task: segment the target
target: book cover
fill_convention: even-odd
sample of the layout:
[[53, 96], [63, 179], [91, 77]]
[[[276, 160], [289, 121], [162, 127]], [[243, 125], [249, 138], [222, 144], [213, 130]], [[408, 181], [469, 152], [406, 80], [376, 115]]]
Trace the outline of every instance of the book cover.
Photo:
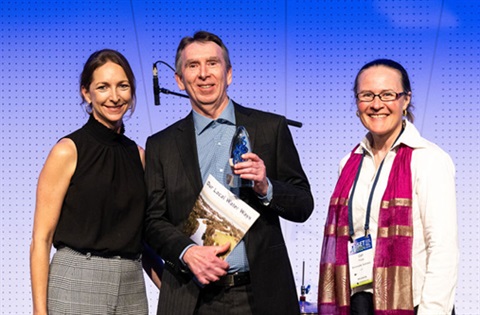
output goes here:
[[259, 213], [221, 184], [211, 175], [209, 175], [183, 228], [183, 232], [199, 245], [210, 246], [217, 246], [230, 242], [230, 248], [227, 253], [220, 257], [226, 258], [228, 255], [243, 237], [259, 216]]

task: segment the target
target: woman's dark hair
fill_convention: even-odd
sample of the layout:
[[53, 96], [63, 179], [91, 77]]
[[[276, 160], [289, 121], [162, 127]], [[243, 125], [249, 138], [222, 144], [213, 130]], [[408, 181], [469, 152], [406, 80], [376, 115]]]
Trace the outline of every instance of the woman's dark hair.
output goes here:
[[[111, 49], [103, 49], [92, 53], [86, 62], [83, 68], [80, 79], [80, 93], [83, 101], [82, 104], [86, 102], [81, 91], [83, 87], [88, 90], [93, 79], [93, 74], [96, 69], [102, 66], [108, 62], [112, 62], [119, 65], [124, 70], [130, 85], [131, 89], [132, 105], [131, 103], [130, 112], [133, 113], [135, 108], [136, 90], [135, 77], [127, 59], [119, 52]], [[92, 109], [90, 104], [87, 104], [87, 112], [91, 112]]]
[[361, 68], [357, 74], [355, 79], [353, 91], [355, 95], [357, 94], [358, 82], [359, 77], [362, 72], [367, 69], [376, 66], [383, 66], [398, 70], [401, 76], [401, 81], [403, 92], [410, 93], [410, 102], [406, 110], [406, 119], [413, 123], [414, 119], [413, 111], [414, 107], [411, 100], [412, 99], [411, 92], [411, 86], [408, 74], [403, 66], [397, 62], [389, 59], [376, 59], [366, 64]]
[[182, 72], [181, 55], [184, 49], [189, 45], [196, 42], [202, 43], [213, 42], [220, 46], [222, 50], [224, 59], [226, 66], [227, 70], [231, 68], [231, 64], [228, 49], [220, 38], [216, 35], [212, 33], [205, 31], [197, 31], [193, 37], [187, 36], [182, 39], [179, 44], [177, 49], [175, 61], [175, 70], [177, 75], [182, 76]]

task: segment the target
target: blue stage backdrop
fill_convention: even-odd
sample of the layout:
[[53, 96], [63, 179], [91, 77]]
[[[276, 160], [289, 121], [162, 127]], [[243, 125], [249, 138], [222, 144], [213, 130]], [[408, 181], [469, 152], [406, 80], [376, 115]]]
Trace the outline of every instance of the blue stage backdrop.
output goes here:
[[[126, 122], [126, 134], [143, 146], [147, 137], [186, 115], [191, 110], [187, 99], [161, 94], [161, 106], [155, 106], [152, 89], [152, 64], [159, 59], [173, 66], [176, 47], [182, 37], [203, 29], [219, 34], [230, 50], [233, 67], [233, 82], [229, 89], [230, 96], [239, 103], [262, 110], [279, 113], [304, 124], [302, 128], [291, 127], [306, 172], [311, 182], [315, 201], [315, 212], [305, 224], [282, 222], [298, 289], [301, 285], [303, 260], [305, 264], [305, 285], [312, 286], [306, 300], [316, 301], [318, 286], [318, 270], [323, 228], [329, 198], [337, 178], [338, 162], [363, 136], [365, 131], [356, 116], [352, 88], [354, 76], [364, 63], [380, 57], [392, 58], [403, 64], [411, 75], [417, 127], [426, 138], [438, 144], [451, 155], [456, 165], [461, 262], [456, 302], [457, 314], [478, 314], [479, 271], [478, 238], [479, 210], [479, 142], [480, 2], [464, 0], [373, 0], [353, 1], [341, 0], [301, 1], [212, 0], [208, 1], [177, 0], [119, 1], [64, 0], [60, 1], [2, 1], [0, 5], [0, 135], [1, 139], [0, 302], [2, 314], [27, 314], [32, 311], [28, 262], [37, 178], [49, 151], [59, 138], [82, 126], [87, 118], [79, 94], [79, 75], [86, 58], [97, 49], [112, 48], [124, 53], [133, 66], [137, 79], [137, 111]], [[172, 70], [159, 64], [159, 79], [161, 87], [178, 92]], [[158, 291], [147, 279], [151, 315], [155, 313]]]

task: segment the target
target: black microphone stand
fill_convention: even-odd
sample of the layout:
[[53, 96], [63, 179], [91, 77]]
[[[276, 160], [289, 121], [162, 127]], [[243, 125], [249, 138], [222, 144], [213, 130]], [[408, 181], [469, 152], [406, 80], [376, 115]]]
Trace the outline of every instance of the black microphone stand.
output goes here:
[[[174, 95], [179, 97], [188, 98], [189, 98], [189, 96], [185, 94], [174, 92], [164, 88], [157, 86], [157, 91], [160, 93]], [[304, 125], [300, 122], [288, 119], [287, 120], [287, 124], [296, 127], [300, 128]], [[160, 61], [156, 61], [153, 65], [154, 69], [155, 69], [157, 64], [160, 63], [165, 65], [175, 72], [175, 69], [173, 68], [167, 63], [163, 61], [159, 60]]]
[[167, 94], [169, 94], [185, 98], [189, 98], [189, 96], [188, 95], [175, 92], [171, 91], [167, 89], [163, 88], [160, 87], [159, 89], [160, 93]]

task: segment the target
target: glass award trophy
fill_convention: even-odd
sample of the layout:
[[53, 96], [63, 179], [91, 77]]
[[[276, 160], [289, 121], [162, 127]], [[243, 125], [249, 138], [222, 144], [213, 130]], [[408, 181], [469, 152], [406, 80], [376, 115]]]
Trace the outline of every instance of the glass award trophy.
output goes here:
[[[238, 126], [234, 135], [231, 142], [230, 151], [231, 163], [234, 165], [245, 160], [241, 156], [246, 153], [251, 151], [251, 147], [248, 132], [244, 126]], [[230, 187], [238, 188], [239, 187], [253, 187], [253, 181], [240, 178], [240, 176], [235, 174], [227, 174], [227, 182]]]

